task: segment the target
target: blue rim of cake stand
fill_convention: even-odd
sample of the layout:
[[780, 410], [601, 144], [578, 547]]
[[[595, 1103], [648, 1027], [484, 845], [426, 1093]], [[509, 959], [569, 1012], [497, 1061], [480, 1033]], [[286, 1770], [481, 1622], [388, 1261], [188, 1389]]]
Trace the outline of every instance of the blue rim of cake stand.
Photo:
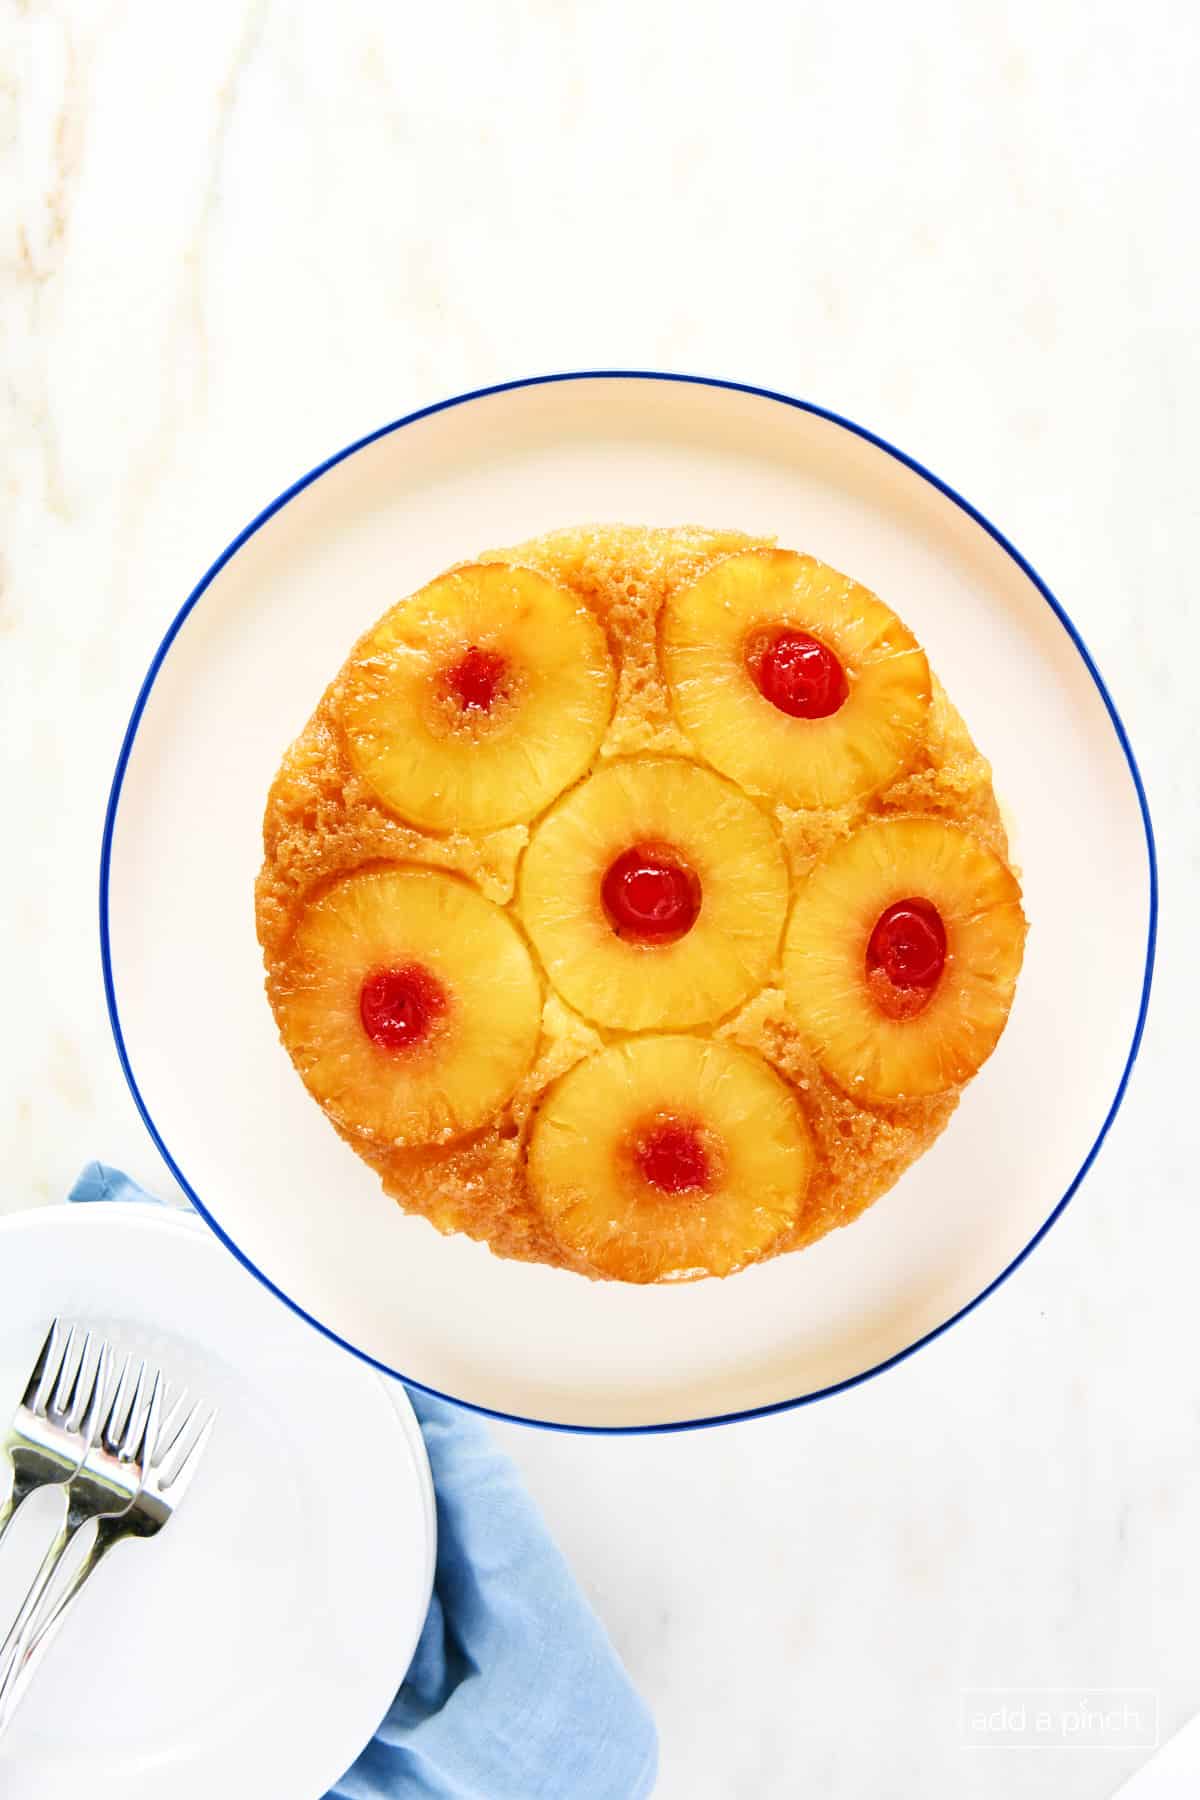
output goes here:
[[[1154, 834], [1143, 781], [1122, 718], [1076, 625], [1034, 568], [989, 519], [935, 473], [879, 435], [831, 409], [760, 386], [700, 375], [631, 369], [600, 369], [560, 372], [502, 382], [470, 391], [416, 410], [361, 437], [311, 469], [266, 506], [227, 546], [184, 601], [158, 646], [135, 701], [118, 756], [106, 810], [100, 858], [99, 913], [102, 966], [108, 1014], [120, 1064], [138, 1110], [155, 1145], [193, 1206], [225, 1246], [264, 1286], [321, 1333], [385, 1375], [477, 1413], [534, 1427], [596, 1435], [631, 1435], [672, 1432], [743, 1421], [804, 1406], [860, 1385], [901, 1363], [964, 1319], [1014, 1273], [1061, 1215], [1091, 1167], [1123, 1101], [1143, 1035], [1154, 969], [1158, 911], [1158, 872]], [[627, 1426], [569, 1424], [488, 1408], [415, 1381], [363, 1351], [317, 1319], [278, 1287], [228, 1236], [193, 1189], [166, 1144], [138, 1087], [121, 1027], [113, 976], [109, 921], [109, 881], [114, 828], [124, 778], [143, 713], [160, 668], [181, 627], [221, 570], [255, 533], [296, 496], [332, 468], [378, 440], [433, 415], [494, 395], [551, 384], [599, 380], [672, 382], [746, 394], [796, 409], [833, 423], [876, 447], [925, 480], [986, 532], [1037, 589], [1073, 643], [1102, 700], [1128, 765], [1145, 831], [1149, 887], [1147, 946], [1141, 997], [1129, 1051], [1111, 1103], [1097, 1135], [1065, 1193], [1021, 1251], [972, 1301], [908, 1346], [865, 1370], [808, 1394], [761, 1406], [705, 1417]]]

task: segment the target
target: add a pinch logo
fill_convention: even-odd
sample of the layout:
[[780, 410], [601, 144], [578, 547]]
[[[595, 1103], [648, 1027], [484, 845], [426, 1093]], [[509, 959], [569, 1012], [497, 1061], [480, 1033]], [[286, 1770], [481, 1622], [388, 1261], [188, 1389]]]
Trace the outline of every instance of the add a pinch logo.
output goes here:
[[1018, 1688], [964, 1689], [960, 1713], [963, 1747], [987, 1749], [1155, 1749], [1158, 1744], [1158, 1694], [1152, 1690], [1093, 1688], [1016, 1689]]

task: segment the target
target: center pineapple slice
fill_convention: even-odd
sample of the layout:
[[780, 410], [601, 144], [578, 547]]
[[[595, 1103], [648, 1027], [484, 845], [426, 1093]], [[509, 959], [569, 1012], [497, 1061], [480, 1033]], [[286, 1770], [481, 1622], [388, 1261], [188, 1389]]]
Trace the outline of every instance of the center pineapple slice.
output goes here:
[[1016, 877], [992, 851], [967, 832], [933, 817], [899, 817], [869, 822], [840, 842], [810, 874], [795, 902], [785, 940], [784, 969], [787, 1006], [828, 1072], [853, 1098], [881, 1102], [932, 1095], [968, 1081], [992, 1052], [1006, 1023], [1022, 959], [1026, 929]]
[[353, 873], [304, 906], [285, 954], [272, 970], [268, 989], [282, 1037], [307, 1087], [339, 1125], [395, 1146], [439, 1143], [486, 1124], [510, 1097], [532, 1060], [540, 1030], [541, 989], [527, 948], [505, 914], [458, 878], [425, 868], [391, 867]]
[[571, 1070], [551, 1090], [534, 1121], [527, 1167], [534, 1199], [559, 1240], [592, 1269], [610, 1278], [639, 1283], [709, 1274], [723, 1276], [761, 1256], [795, 1223], [803, 1205], [815, 1158], [808, 1124], [789, 1088], [756, 1053], [724, 1043], [677, 1036], [651, 1036], [614, 1045]]
[[603, 631], [593, 616], [571, 592], [532, 570], [499, 562], [453, 570], [394, 607], [358, 645], [343, 674], [336, 696], [350, 762], [388, 808], [413, 824], [437, 831], [487, 831], [532, 817], [585, 770], [596, 752], [610, 717], [614, 679]]
[[731, 555], [669, 600], [664, 613], [662, 646], [665, 671], [680, 725], [707, 762], [750, 789], [799, 809], [835, 808], [868, 795], [902, 772], [917, 752], [931, 700], [930, 671], [917, 641], [891, 610], [864, 587], [811, 557], [784, 550], [758, 548]]
[[736, 1007], [765, 981], [776, 960], [787, 904], [787, 871], [775, 829], [756, 804], [716, 774], [676, 759], [647, 758], [615, 762], [583, 782], [536, 826], [519, 875], [518, 910], [554, 986], [569, 1004], [595, 1024], [629, 1030], [683, 1028], [711, 1022]]

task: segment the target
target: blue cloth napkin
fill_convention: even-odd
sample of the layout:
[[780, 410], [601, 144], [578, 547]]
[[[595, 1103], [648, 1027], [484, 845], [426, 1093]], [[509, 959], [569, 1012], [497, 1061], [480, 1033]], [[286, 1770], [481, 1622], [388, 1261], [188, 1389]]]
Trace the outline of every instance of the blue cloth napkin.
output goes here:
[[[432, 1603], [412, 1664], [378, 1733], [326, 1800], [643, 1800], [653, 1789], [658, 1758], [654, 1725], [507, 1457], [497, 1451], [479, 1417], [415, 1390], [407, 1390], [425, 1437], [437, 1498], [438, 1554]], [[72, 1202], [154, 1199], [120, 1172], [94, 1162], [84, 1169], [69, 1197]]]

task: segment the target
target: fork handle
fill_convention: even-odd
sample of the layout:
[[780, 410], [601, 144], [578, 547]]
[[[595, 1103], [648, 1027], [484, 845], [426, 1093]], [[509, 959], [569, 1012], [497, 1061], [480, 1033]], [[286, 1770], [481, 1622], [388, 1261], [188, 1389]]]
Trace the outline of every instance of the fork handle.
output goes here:
[[26, 1629], [36, 1612], [60, 1562], [79, 1524], [69, 1516], [47, 1551], [10, 1630], [0, 1649], [0, 1694], [7, 1686], [8, 1680], [18, 1662]]
[[103, 1557], [120, 1538], [100, 1530], [65, 1589], [40, 1619], [36, 1612], [29, 1620], [17, 1643], [11, 1660], [0, 1681], [0, 1737], [7, 1726], [37, 1668], [65, 1620], [65, 1616], [85, 1584]]
[[33, 1491], [33, 1486], [15, 1470], [8, 1494], [0, 1507], [0, 1541], [2, 1541], [8, 1528], [17, 1512]]

